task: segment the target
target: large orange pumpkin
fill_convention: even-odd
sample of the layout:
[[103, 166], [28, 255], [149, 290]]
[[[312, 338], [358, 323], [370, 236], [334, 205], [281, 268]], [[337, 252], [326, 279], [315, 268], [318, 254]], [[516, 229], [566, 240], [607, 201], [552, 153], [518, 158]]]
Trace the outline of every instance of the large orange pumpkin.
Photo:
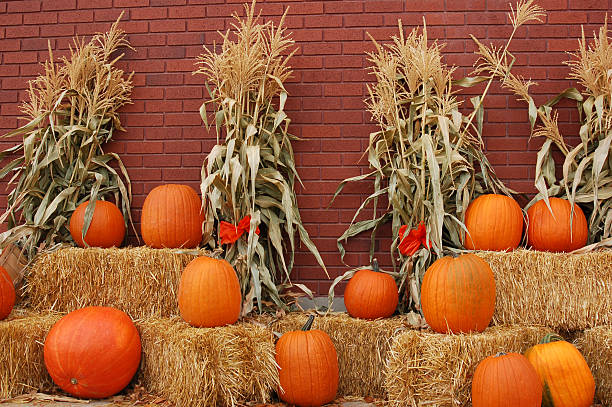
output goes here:
[[338, 387], [339, 373], [336, 350], [328, 334], [320, 330], [309, 330], [315, 317], [311, 315], [301, 331], [291, 331], [284, 334], [278, 341], [276, 345], [276, 361], [279, 367], [279, 375], [280, 387], [278, 391], [279, 397], [287, 403], [299, 406], [318, 406], [329, 403], [335, 399]]
[[377, 260], [373, 260], [372, 269], [362, 269], [356, 272], [347, 284], [344, 295], [344, 302], [349, 315], [356, 318], [371, 319], [390, 317], [396, 310], [398, 303], [398, 290], [394, 278], [390, 275], [380, 272]]
[[528, 228], [527, 233], [529, 245], [536, 250], [554, 252], [568, 252], [581, 248], [586, 244], [588, 237], [588, 229], [586, 217], [581, 209], [578, 205], [574, 204], [574, 208], [573, 219], [571, 216], [571, 206], [568, 200], [557, 198], [549, 198], [552, 214], [544, 200], [540, 200], [530, 207], [527, 212], [528, 220]]
[[15, 291], [13, 283], [11, 278], [6, 269], [0, 266], [0, 320], [5, 319], [11, 312], [13, 308], [15, 301]]
[[44, 344], [44, 359], [45, 365], [54, 382], [65, 391], [77, 397], [98, 399], [111, 396], [122, 390], [131, 380], [139, 366], [141, 355], [141, 341], [137, 330], [129, 316], [120, 310], [109, 307], [87, 307], [72, 312], [60, 319], [49, 331]]
[[236, 273], [230, 264], [225, 259], [216, 259], [203, 256], [195, 259], [188, 264], [181, 276], [178, 294], [178, 302], [180, 313], [183, 319], [191, 325], [198, 327], [216, 327], [235, 323], [239, 317], [241, 309], [241, 292], [239, 283]]
[[421, 303], [422, 311], [427, 322], [433, 330], [440, 333], [461, 332], [465, 333], [474, 331], [481, 332], [490, 324], [494, 311], [496, 294], [494, 277], [490, 266], [478, 256], [470, 253], [455, 258], [448, 256], [438, 259], [426, 270], [421, 289]]
[[193, 248], [198, 246], [202, 239], [202, 225], [204, 218], [201, 199], [191, 186], [175, 184], [168, 184], [156, 187], [148, 194], [143, 205], [141, 217], [141, 234], [146, 245], [155, 248]]
[[515, 249], [520, 245], [523, 228], [523, 216], [521, 208], [514, 199], [505, 195], [493, 194], [487, 194], [480, 196], [470, 203], [465, 213], [465, 225], [468, 231], [465, 235], [464, 242], [465, 248], [469, 250], [481, 250], [502, 251]]
[[472, 384], [472, 407], [540, 407], [542, 392], [542, 385], [534, 368], [523, 355], [517, 353], [499, 354], [488, 357], [479, 363], [474, 374]]
[[81, 247], [86, 247], [86, 242], [87, 246], [107, 248], [115, 246], [119, 247], [124, 239], [126, 229], [124, 217], [118, 207], [114, 203], [100, 200], [95, 201], [93, 216], [88, 230], [84, 242], [82, 236], [84, 226], [85, 212], [89, 201], [84, 202], [77, 207], [71, 216], [69, 226], [71, 235], [76, 244]]
[[549, 334], [539, 344], [532, 347], [524, 353], [527, 358], [535, 368], [540, 378], [544, 388], [542, 402], [542, 407], [588, 407], [592, 405], [595, 392], [595, 382], [588, 365], [581, 353], [570, 343], [565, 341], [557, 335]]

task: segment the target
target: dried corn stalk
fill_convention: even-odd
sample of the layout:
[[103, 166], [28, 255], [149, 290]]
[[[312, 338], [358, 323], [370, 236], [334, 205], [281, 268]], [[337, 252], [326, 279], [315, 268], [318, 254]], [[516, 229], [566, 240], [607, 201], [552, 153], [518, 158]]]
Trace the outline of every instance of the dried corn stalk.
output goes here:
[[[199, 68], [196, 73], [205, 75], [210, 99], [202, 105], [201, 116], [208, 128], [207, 105], [211, 106], [215, 124], [218, 144], [211, 150], [203, 166], [201, 190], [206, 202], [205, 240], [213, 249], [219, 245], [219, 229], [221, 220], [236, 225], [246, 216], [251, 216], [250, 227], [245, 235], [232, 244], [225, 245], [224, 257], [237, 269], [244, 298], [244, 313], [250, 311], [255, 302], [260, 311], [267, 305], [285, 307], [285, 301], [281, 296], [281, 290], [289, 284], [296, 244], [295, 236], [298, 232], [301, 241], [313, 254], [321, 266], [325, 269], [321, 256], [302, 225], [294, 189], [297, 174], [291, 142], [298, 139], [288, 132], [289, 119], [284, 111], [287, 94], [283, 84], [292, 72], [288, 64], [294, 42], [287, 34], [283, 25], [284, 15], [276, 28], [272, 22], [259, 23], [254, 0], [251, 7], [245, 6], [247, 18], [241, 19], [237, 16], [232, 28], [222, 35], [221, 53], [206, 49], [199, 59]], [[284, 258], [285, 249], [289, 254], [289, 259]], [[254, 232], [258, 226], [261, 231], [259, 235]], [[310, 294], [306, 287], [298, 285]]]
[[[16, 242], [21, 245], [30, 260], [42, 249], [49, 249], [66, 242], [72, 242], [68, 227], [68, 221], [76, 206], [87, 200], [91, 202], [111, 194], [120, 207], [126, 220], [131, 220], [129, 209], [131, 197], [130, 180], [118, 154], [104, 152], [102, 145], [111, 140], [115, 130], [123, 130], [117, 112], [124, 104], [131, 103], [130, 96], [132, 88], [131, 75], [127, 76], [114, 65], [123, 55], [114, 56], [118, 48], [129, 45], [122, 30], [118, 28], [118, 19], [106, 34], [97, 34], [86, 44], [83, 39], [75, 38], [69, 58], [63, 57], [59, 63], [54, 62], [51, 50], [49, 60], [43, 64], [44, 72], [29, 83], [29, 101], [23, 103], [22, 110], [30, 122], [2, 137], [22, 136], [24, 141], [0, 153], [0, 159], [17, 154], [19, 155], [0, 170], [0, 178], [11, 175], [9, 183], [16, 185], [8, 196], [7, 210], [0, 218], [0, 222], [8, 222], [8, 231], [0, 235], [1, 246]], [[89, 205], [86, 211], [83, 235], [85, 235], [93, 214], [93, 205]], [[113, 167], [113, 163], [117, 164], [119, 171]]]
[[[353, 222], [338, 240], [338, 247], [343, 257], [345, 253], [343, 244], [348, 238], [371, 229], [371, 257], [373, 253], [376, 232], [382, 224], [391, 221], [394, 240], [390, 251], [394, 255], [399, 243], [397, 236], [402, 224], [414, 229], [422, 222], [426, 224], [428, 241], [432, 244], [433, 255], [423, 247], [411, 259], [399, 255], [403, 263], [399, 274], [400, 292], [405, 292], [404, 285], [409, 284], [411, 296], [407, 303], [419, 304], [419, 287], [425, 270], [435, 257], [441, 257], [445, 249], [460, 249], [465, 227], [462, 222], [468, 205], [476, 196], [485, 193], [511, 194], [496, 175], [483, 150], [482, 132], [483, 102], [492, 80], [487, 77], [466, 78], [458, 81], [452, 81], [453, 68], [446, 66], [442, 60], [442, 43], [428, 41], [426, 26], [420, 33], [416, 28], [406, 36], [400, 21], [399, 36], [393, 36], [391, 44], [381, 45], [374, 41], [376, 51], [368, 54], [376, 81], [369, 89], [370, 96], [366, 101], [368, 108], [381, 130], [371, 134], [367, 153], [371, 172], [344, 180], [337, 189], [335, 198], [348, 182], [374, 179], [374, 192], [366, 198], [354, 215]], [[467, 117], [461, 113], [453, 85], [469, 86], [489, 80], [483, 95], [470, 100], [475, 109]], [[540, 19], [540, 9], [529, 2], [520, 2], [517, 10], [510, 13], [515, 30], [525, 22]], [[373, 205], [373, 218], [354, 222], [367, 205]], [[387, 208], [379, 208], [378, 199], [387, 195], [388, 204]], [[504, 59], [514, 33], [500, 53]]]

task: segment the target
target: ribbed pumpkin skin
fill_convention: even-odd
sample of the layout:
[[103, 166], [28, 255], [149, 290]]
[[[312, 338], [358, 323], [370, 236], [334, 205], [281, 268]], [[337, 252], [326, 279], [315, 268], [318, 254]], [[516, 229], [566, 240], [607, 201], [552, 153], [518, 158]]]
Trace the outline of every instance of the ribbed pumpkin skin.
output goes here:
[[48, 333], [44, 346], [44, 357], [45, 365], [54, 382], [65, 391], [77, 397], [98, 399], [112, 396], [127, 386], [138, 368], [141, 356], [141, 341], [137, 330], [128, 315], [117, 309], [109, 307], [87, 307], [69, 313], [57, 322]]
[[5, 319], [11, 312], [13, 308], [15, 301], [15, 291], [13, 283], [8, 273], [4, 268], [0, 266], [0, 320]]
[[211, 327], [222, 326], [235, 323], [239, 317], [241, 309], [241, 292], [239, 283], [236, 273], [230, 264], [224, 259], [217, 259], [201, 256], [191, 261], [181, 275], [178, 294], [178, 302], [180, 313], [183, 319], [191, 325], [198, 327]]
[[535, 250], [554, 252], [568, 252], [581, 248], [586, 244], [588, 237], [588, 229], [586, 217], [578, 205], [574, 204], [574, 212], [571, 229], [570, 226], [571, 207], [568, 200], [557, 198], [549, 198], [550, 205], [555, 217], [553, 217], [544, 200], [540, 200], [530, 207], [527, 212], [528, 218], [528, 244]]
[[356, 272], [347, 284], [344, 295], [344, 302], [349, 315], [356, 318], [369, 319], [386, 318], [392, 315], [396, 310], [398, 303], [398, 293], [397, 286], [393, 277], [387, 274], [367, 269], [363, 269]]
[[146, 245], [155, 248], [196, 248], [202, 240], [202, 225], [204, 218], [201, 209], [201, 200], [197, 193], [190, 186], [177, 184], [168, 184], [156, 187], [148, 194], [143, 205], [141, 217], [141, 234]]
[[[117, 206], [111, 202], [97, 200], [91, 222], [84, 241], [91, 247], [100, 247], [104, 248], [119, 247], [124, 239], [126, 229], [123, 215]], [[71, 217], [69, 226], [71, 235], [76, 244], [80, 247], [86, 247], [82, 237], [85, 213], [89, 200], [81, 204], [76, 208]]]
[[465, 233], [464, 247], [469, 250], [480, 250], [503, 251], [516, 249], [520, 245], [523, 229], [523, 217], [521, 209], [517, 202], [512, 198], [504, 195], [494, 194], [488, 194], [480, 196], [470, 203], [465, 213], [465, 225], [469, 233]]
[[525, 355], [535, 368], [544, 386], [542, 405], [544, 407], [588, 407], [592, 405], [595, 392], [595, 384], [593, 376], [583, 356], [571, 343], [564, 341], [559, 341], [536, 345], [526, 351]]
[[339, 373], [336, 350], [329, 336], [324, 332], [316, 329], [307, 331], [293, 331], [285, 333], [278, 341], [276, 345], [276, 361], [279, 367], [280, 388], [278, 392], [280, 398], [287, 403], [299, 406], [319, 406], [330, 402], [335, 399], [338, 387]]
[[540, 407], [542, 395], [542, 386], [539, 378], [534, 368], [524, 356], [517, 353], [508, 353], [508, 354], [490, 356], [480, 362], [475, 371], [472, 383], [472, 407]]
[[496, 295], [494, 277], [490, 266], [478, 256], [470, 253], [454, 258], [448, 256], [437, 260], [426, 270], [421, 289], [421, 305], [424, 316], [427, 322], [434, 331], [441, 333], [455, 332], [453, 333], [482, 332], [489, 324], [493, 316]]

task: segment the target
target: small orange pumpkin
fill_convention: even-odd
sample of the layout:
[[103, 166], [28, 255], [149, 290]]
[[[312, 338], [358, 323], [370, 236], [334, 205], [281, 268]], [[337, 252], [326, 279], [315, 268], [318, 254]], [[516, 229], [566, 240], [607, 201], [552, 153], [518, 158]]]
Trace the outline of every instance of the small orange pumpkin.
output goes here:
[[550, 334], [544, 337], [540, 343], [526, 350], [525, 355], [537, 371], [543, 385], [542, 407], [588, 407], [592, 405], [595, 392], [595, 382], [593, 376], [585, 359], [575, 346], [556, 335]]
[[15, 301], [16, 296], [14, 286], [11, 278], [6, 269], [0, 266], [0, 320], [5, 319], [11, 312], [13, 308]]
[[111, 202], [101, 200], [97, 200], [94, 206], [94, 210], [91, 222], [84, 241], [82, 235], [84, 226], [85, 212], [89, 201], [83, 202], [76, 208], [71, 217], [69, 227], [72, 238], [79, 247], [87, 247], [85, 246], [107, 248], [115, 246], [119, 247], [124, 239], [126, 229], [124, 217], [118, 207]]
[[141, 341], [137, 330], [129, 316], [116, 308], [95, 306], [83, 308], [72, 312], [60, 319], [49, 331], [44, 344], [44, 359], [45, 365], [52, 379], [60, 388], [76, 397], [98, 399], [112, 396], [128, 385], [139, 366], [141, 355]]
[[175, 184], [168, 184], [156, 187], [148, 194], [143, 205], [141, 217], [141, 234], [146, 245], [155, 248], [196, 248], [202, 241], [202, 226], [204, 218], [201, 199], [191, 186]]
[[528, 219], [528, 227], [527, 231], [528, 243], [535, 250], [554, 252], [568, 252], [581, 248], [586, 244], [588, 237], [588, 229], [586, 217], [580, 207], [574, 203], [574, 208], [573, 219], [571, 215], [571, 206], [568, 200], [557, 198], [549, 198], [552, 214], [544, 200], [538, 201], [528, 209], [527, 213]]
[[214, 259], [209, 257], [201, 256], [191, 261], [182, 273], [179, 285], [178, 298], [179, 311], [183, 319], [191, 325], [198, 327], [211, 327], [222, 326], [235, 323], [239, 319], [241, 308], [241, 292], [238, 278], [235, 271], [225, 259]]
[[336, 350], [328, 334], [318, 329], [310, 330], [315, 317], [311, 315], [301, 331], [291, 331], [284, 334], [278, 341], [276, 345], [276, 361], [279, 367], [279, 375], [280, 387], [278, 391], [279, 397], [287, 403], [299, 406], [318, 406], [329, 403], [335, 399], [338, 387], [339, 371]]
[[380, 272], [377, 260], [375, 258], [372, 263], [372, 269], [362, 269], [356, 272], [347, 284], [344, 295], [344, 301], [348, 314], [353, 317], [367, 319], [386, 318], [392, 315], [396, 310], [398, 303], [398, 292], [396, 283], [394, 279], [391, 275]]
[[467, 229], [464, 240], [464, 247], [469, 250], [480, 250], [503, 251], [516, 249], [520, 245], [523, 228], [523, 216], [521, 208], [515, 200], [509, 196], [496, 194], [486, 194], [480, 196], [470, 203], [465, 214], [465, 225]]
[[540, 407], [542, 392], [542, 385], [534, 368], [523, 355], [516, 353], [498, 353], [497, 355], [489, 356], [478, 364], [473, 377], [472, 386], [472, 407]]
[[490, 267], [486, 262], [476, 255], [469, 253], [454, 258], [449, 256], [438, 259], [426, 270], [421, 289], [421, 303], [422, 311], [427, 322], [433, 330], [440, 333], [481, 332], [488, 326], [493, 316], [496, 296], [494, 276]]

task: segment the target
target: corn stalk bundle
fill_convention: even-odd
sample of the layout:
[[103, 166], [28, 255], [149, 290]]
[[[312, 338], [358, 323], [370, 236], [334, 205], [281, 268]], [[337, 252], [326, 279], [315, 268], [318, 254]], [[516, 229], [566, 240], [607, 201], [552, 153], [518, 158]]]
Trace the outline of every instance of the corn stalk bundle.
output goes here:
[[[0, 170], [0, 179], [11, 175], [9, 184], [14, 184], [14, 189], [9, 193], [7, 210], [0, 218], [0, 222], [8, 222], [8, 231], [0, 235], [1, 246], [17, 242], [31, 260], [42, 247], [48, 249], [65, 242], [72, 242], [67, 223], [76, 206], [87, 200], [94, 201], [111, 194], [120, 207], [126, 220], [131, 220], [129, 209], [131, 197], [130, 180], [118, 154], [104, 152], [102, 146], [111, 139], [115, 130], [123, 130], [117, 112], [124, 104], [131, 103], [130, 96], [132, 88], [131, 75], [127, 76], [114, 65], [123, 55], [113, 56], [120, 46], [129, 46], [116, 21], [107, 34], [97, 34], [88, 42], [75, 37], [69, 58], [63, 57], [59, 63], [54, 62], [51, 48], [48, 61], [43, 64], [43, 73], [29, 83], [29, 101], [22, 103], [21, 110], [30, 122], [2, 137], [22, 136], [22, 142], [0, 153], [0, 159], [10, 156], [18, 155]], [[94, 205], [87, 205], [83, 235], [85, 235], [93, 214]], [[111, 165], [117, 163], [118, 170]]]
[[[444, 249], [462, 249], [463, 220], [468, 205], [476, 196], [486, 193], [511, 193], [497, 177], [483, 150], [482, 127], [484, 113], [483, 100], [493, 79], [481, 76], [452, 81], [453, 68], [446, 66], [442, 59], [443, 44], [428, 41], [426, 26], [420, 31], [415, 29], [405, 36], [400, 20], [398, 36], [394, 36], [390, 44], [381, 45], [374, 41], [376, 50], [368, 54], [375, 83], [369, 86], [369, 97], [365, 102], [380, 130], [371, 134], [367, 154], [371, 172], [343, 180], [335, 193], [334, 199], [348, 182], [373, 179], [374, 192], [365, 199], [354, 215], [352, 224], [338, 239], [338, 246], [341, 256], [345, 254], [343, 243], [349, 238], [365, 231], [371, 231], [371, 257], [373, 253], [376, 232], [384, 224], [391, 220], [394, 240], [391, 246], [392, 256], [400, 244], [398, 234], [401, 226], [406, 224], [409, 229], [417, 228], [422, 222], [426, 225], [426, 240], [432, 245], [433, 255], [424, 247], [408, 257], [399, 254], [403, 264], [399, 271], [400, 291], [412, 273], [411, 283], [412, 301], [418, 305], [418, 289], [425, 270], [435, 257], [442, 257]], [[470, 99], [474, 109], [467, 116], [462, 113], [453, 86], [470, 86], [489, 80], [483, 95]], [[515, 30], [527, 21], [540, 19], [540, 9], [529, 2], [522, 2], [510, 14]], [[373, 205], [373, 218], [354, 222], [368, 205]], [[378, 199], [388, 197], [387, 208], [379, 208]], [[501, 53], [505, 58], [513, 33]]]
[[[259, 310], [265, 305], [285, 306], [280, 292], [290, 281], [296, 245], [295, 233], [325, 270], [323, 261], [302, 223], [294, 190], [295, 182], [300, 180], [296, 168], [291, 142], [298, 139], [287, 131], [290, 121], [284, 111], [287, 95], [283, 82], [293, 73], [287, 63], [295, 51], [291, 49], [294, 42], [287, 34], [283, 25], [284, 15], [276, 28], [272, 22], [259, 23], [254, 1], [250, 7], [246, 6], [246, 19], [240, 19], [237, 15], [231, 30], [221, 34], [223, 38], [220, 53], [207, 49], [199, 58], [199, 68], [196, 72], [205, 76], [210, 97], [201, 107], [201, 116], [208, 128], [207, 105], [212, 107], [218, 143], [210, 152], [203, 165], [201, 190], [206, 202], [205, 239], [213, 249], [219, 245], [219, 229], [221, 221], [236, 225], [246, 216], [251, 216], [245, 236], [225, 246], [224, 257], [237, 269], [245, 302], [244, 312], [250, 311], [256, 299]], [[289, 252], [289, 259], [285, 259], [284, 250]], [[309, 293], [307, 287], [299, 286]], [[255, 233], [259, 226], [260, 234]]]
[[[589, 243], [596, 243], [612, 237], [612, 169], [612, 43], [608, 34], [607, 21], [594, 36], [593, 42], [588, 44], [583, 30], [578, 51], [572, 54], [572, 59], [566, 63], [570, 68], [569, 79], [575, 80], [584, 88], [582, 93], [574, 88], [567, 89], [550, 101], [537, 108], [529, 94], [518, 93], [520, 98], [529, 103], [529, 116], [532, 127], [539, 121], [533, 132], [533, 137], [545, 137], [544, 142], [538, 153], [535, 176], [535, 185], [539, 192], [529, 206], [542, 198], [548, 202], [548, 197], [559, 197], [581, 205], [589, 219]], [[555, 104], [564, 98], [576, 100], [581, 126], [579, 132], [580, 142], [575, 146], [568, 146], [558, 127], [558, 113], [553, 108]], [[553, 145], [557, 146], [564, 156], [561, 179], [557, 179], [555, 172], [555, 161], [553, 157]]]

